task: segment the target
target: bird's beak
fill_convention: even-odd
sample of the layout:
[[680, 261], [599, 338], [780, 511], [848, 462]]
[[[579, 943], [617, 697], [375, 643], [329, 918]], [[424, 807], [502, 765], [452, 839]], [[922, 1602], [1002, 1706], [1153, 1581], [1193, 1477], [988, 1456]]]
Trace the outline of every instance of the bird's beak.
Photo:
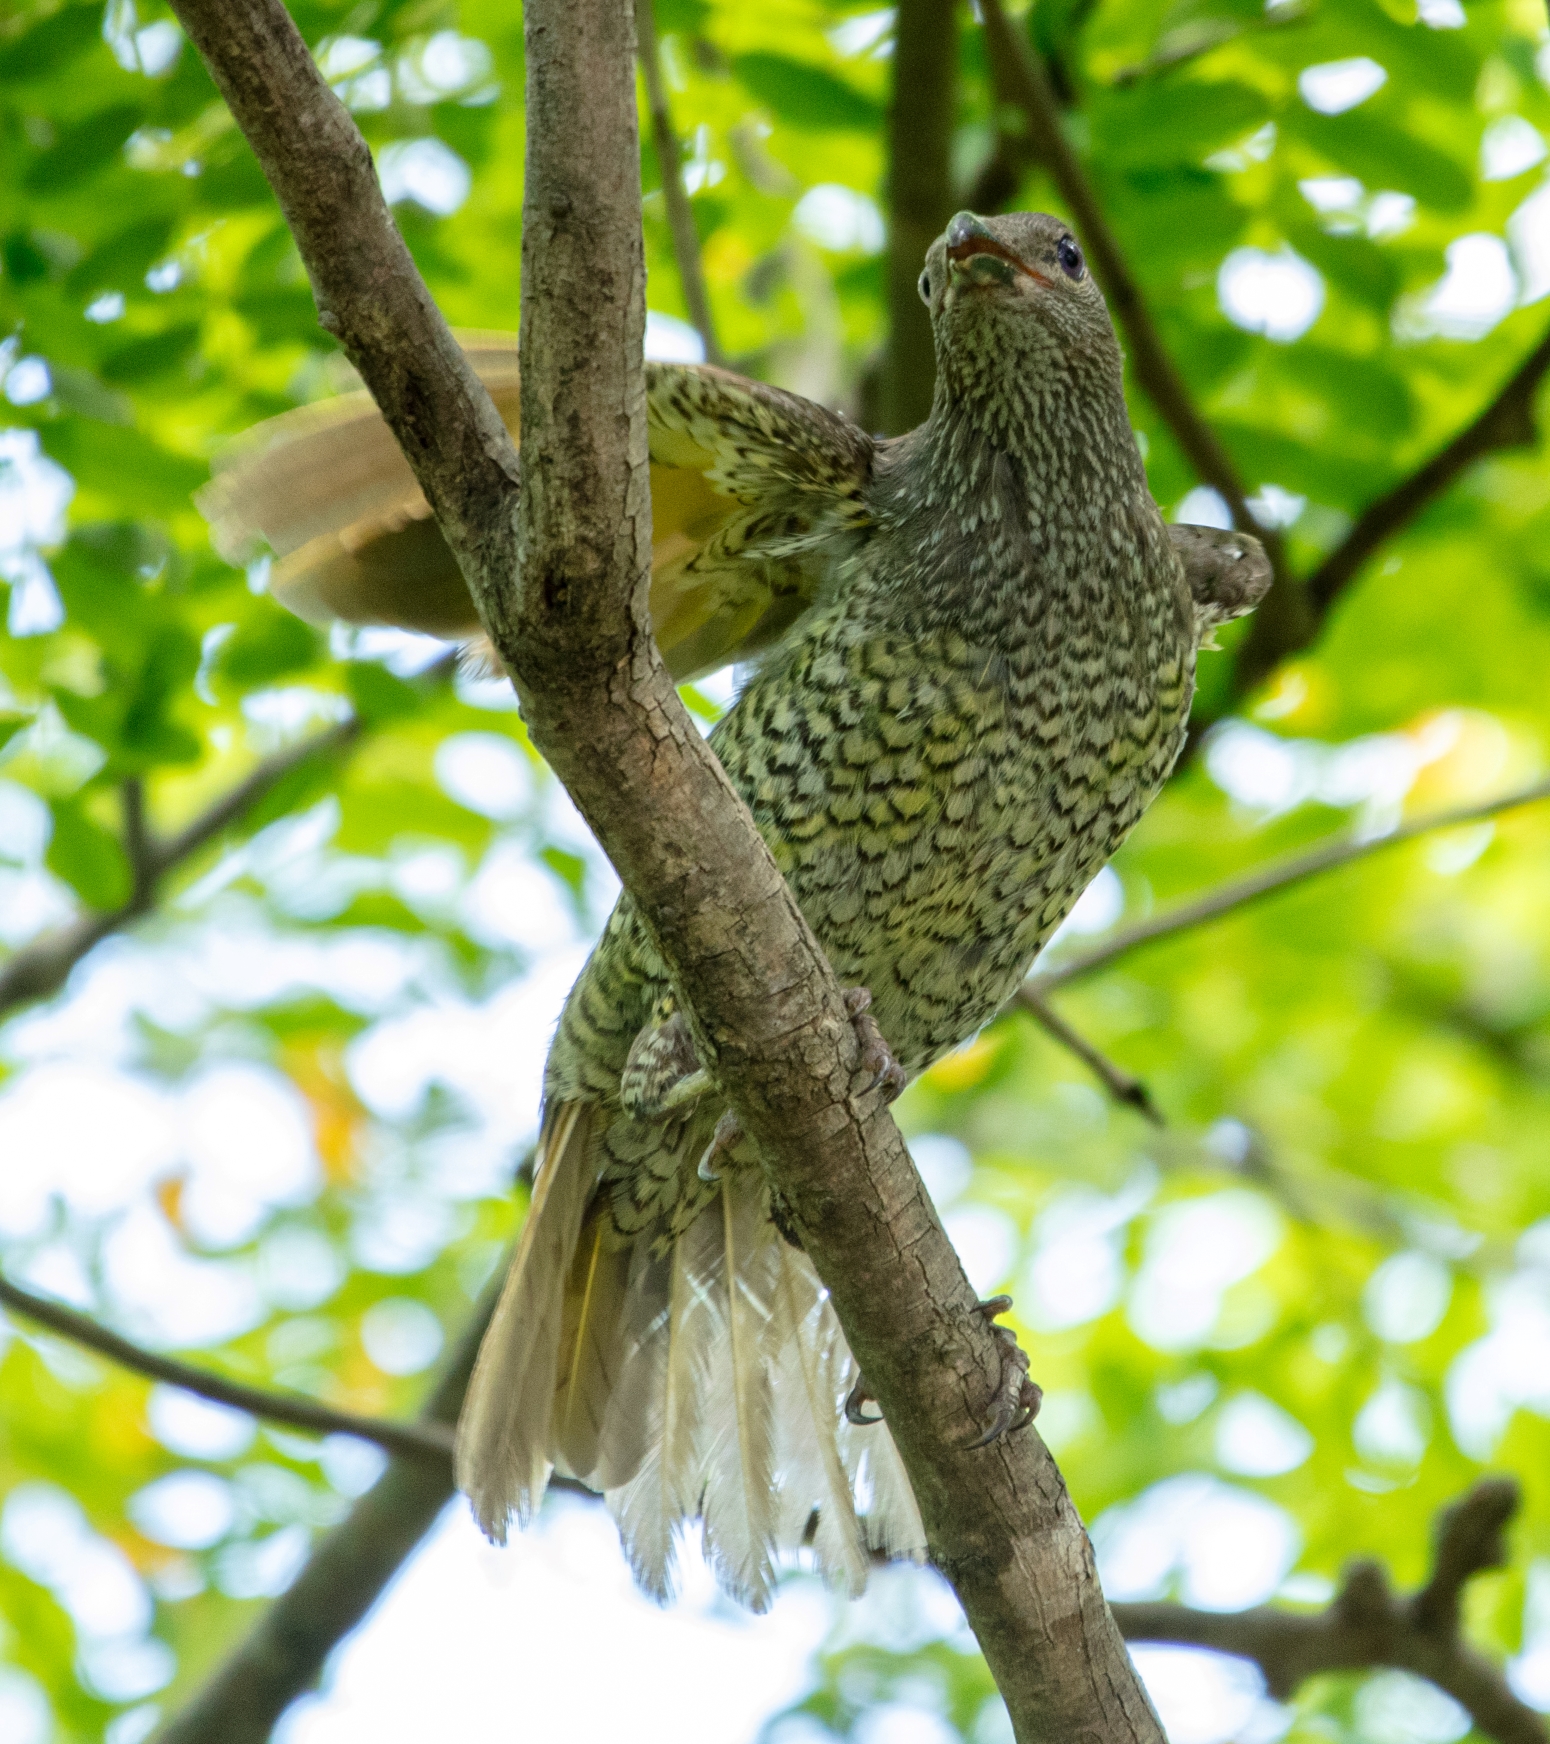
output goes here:
[[980, 219], [964, 210], [950, 221], [946, 234], [946, 254], [951, 283], [955, 286], [980, 285], [1010, 286], [1020, 274], [1048, 287], [1050, 281], [1000, 242]]

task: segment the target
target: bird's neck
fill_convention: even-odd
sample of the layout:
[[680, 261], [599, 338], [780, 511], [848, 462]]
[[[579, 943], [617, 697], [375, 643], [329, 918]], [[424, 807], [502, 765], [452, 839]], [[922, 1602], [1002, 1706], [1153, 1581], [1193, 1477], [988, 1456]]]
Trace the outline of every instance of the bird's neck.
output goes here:
[[1045, 369], [1006, 373], [983, 384], [942, 371], [931, 416], [918, 430], [888, 447], [879, 505], [890, 533], [893, 608], [917, 623], [972, 624], [989, 640], [1019, 633], [1075, 588], [1086, 609], [1102, 614], [1139, 605], [1138, 592], [1170, 590], [1176, 582], [1165, 529], [1151, 499], [1116, 368], [1112, 376]]
[[926, 473], [924, 498], [942, 503], [951, 496], [968, 505], [991, 488], [1008, 461], [1037, 500], [1037, 509], [1069, 523], [1072, 534], [1099, 527], [1117, 509], [1148, 496], [1144, 471], [1124, 400], [1119, 356], [1073, 357], [1045, 351], [988, 364], [977, 358], [941, 357], [931, 416], [918, 433], [918, 467]]

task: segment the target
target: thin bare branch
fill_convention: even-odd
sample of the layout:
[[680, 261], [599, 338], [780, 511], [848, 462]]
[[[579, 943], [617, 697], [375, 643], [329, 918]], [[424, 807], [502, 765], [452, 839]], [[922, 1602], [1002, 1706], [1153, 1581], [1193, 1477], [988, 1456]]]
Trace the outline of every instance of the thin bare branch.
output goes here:
[[1017, 1003], [1034, 1017], [1052, 1038], [1076, 1057], [1098, 1078], [1113, 1099], [1134, 1109], [1157, 1128], [1164, 1128], [1167, 1123], [1145, 1084], [1118, 1066], [1055, 1012], [1042, 992], [1029, 980], [1018, 992]]
[[1308, 23], [1311, 8], [1294, 0], [1285, 0], [1272, 11], [1253, 17], [1191, 20], [1166, 32], [1149, 57], [1143, 62], [1122, 67], [1114, 73], [1111, 84], [1120, 89], [1170, 73], [1245, 34], [1282, 29]]
[[887, 266], [888, 340], [880, 385], [879, 426], [889, 434], [902, 434], [924, 421], [930, 411], [935, 379], [935, 350], [929, 315], [918, 293], [917, 283], [927, 251], [954, 213], [951, 156], [959, 64], [957, 0], [901, 0], [896, 10], [887, 144], [889, 227]]
[[1409, 822], [1382, 836], [1364, 840], [1340, 840], [1223, 885], [1201, 897], [1117, 932], [1109, 939], [1046, 968], [1037, 969], [1016, 997], [1023, 1004], [1030, 990], [1038, 996], [1107, 967], [1117, 959], [1141, 947], [1217, 919], [1292, 886], [1436, 831], [1491, 819], [1503, 813], [1550, 798], [1550, 778], [1491, 800], [1477, 802]]
[[1426, 1678], [1465, 1708], [1479, 1734], [1503, 1744], [1547, 1744], [1546, 1720], [1514, 1695], [1501, 1669], [1463, 1640], [1459, 1628], [1461, 1589], [1477, 1572], [1505, 1565], [1504, 1529], [1520, 1504], [1518, 1485], [1508, 1478], [1485, 1479], [1439, 1518], [1434, 1570], [1425, 1587], [1407, 1598], [1393, 1594], [1382, 1566], [1368, 1560], [1351, 1563], [1336, 1599], [1322, 1612], [1310, 1615], [1260, 1607], [1240, 1612], [1205, 1612], [1170, 1603], [1119, 1603], [1112, 1608], [1126, 1640], [1196, 1645], [1251, 1660], [1261, 1668], [1270, 1695], [1286, 1701], [1307, 1678], [1324, 1673], [1392, 1667]]
[[260, 1418], [319, 1435], [347, 1434], [372, 1443], [399, 1457], [435, 1463], [450, 1471], [451, 1433], [444, 1425], [399, 1423], [330, 1408], [299, 1394], [247, 1385], [145, 1349], [59, 1301], [35, 1294], [0, 1274], [0, 1304], [66, 1338], [95, 1351], [127, 1369]]
[[321, 734], [262, 759], [244, 779], [176, 834], [161, 840], [149, 833], [144, 816], [142, 792], [138, 781], [126, 782], [123, 789], [125, 846], [134, 877], [131, 896], [115, 910], [84, 914], [26, 945], [0, 965], [0, 1017], [18, 1005], [50, 996], [62, 986], [73, 968], [101, 941], [144, 916], [153, 907], [162, 879], [240, 819], [283, 780], [312, 759], [345, 750], [362, 732], [362, 723], [353, 714]]
[[691, 204], [683, 182], [681, 145], [672, 121], [654, 16], [653, 0], [635, 0], [638, 56], [645, 81], [652, 124], [653, 141], [661, 175], [663, 193], [681, 289], [690, 319], [703, 343], [706, 361], [720, 367], [726, 362], [717, 338], [704, 275], [702, 258]]
[[1492, 453], [1534, 445], [1540, 433], [1534, 406], [1538, 390], [1550, 367], [1549, 331], [1479, 415], [1432, 458], [1365, 509], [1336, 548], [1323, 561], [1301, 589], [1307, 606], [1296, 636], [1289, 621], [1260, 614], [1238, 652], [1234, 667], [1232, 697], [1242, 697], [1283, 658], [1307, 646], [1357, 575], [1383, 545], [1407, 527], [1454, 484], [1474, 462]]
[[123, 782], [120, 789], [122, 822], [121, 837], [124, 853], [131, 872], [132, 901], [148, 905], [155, 876], [147, 828], [143, 780], [137, 776], [131, 776]]
[[[1071, 211], [1093, 269], [1127, 338], [1132, 371], [1201, 479], [1217, 490], [1228, 504], [1239, 527], [1254, 530], [1263, 541], [1277, 577], [1285, 573], [1280, 543], [1273, 529], [1261, 527], [1249, 507], [1245, 487], [1226, 448], [1196, 408], [1185, 381], [1166, 350], [1149, 309], [1081, 161], [1063, 132], [1058, 103], [1044, 70], [1025, 37], [1008, 22], [1000, 0], [980, 0], [986, 38], [997, 81], [1025, 116], [1030, 146]], [[1294, 590], [1279, 587], [1267, 597], [1270, 602]]]

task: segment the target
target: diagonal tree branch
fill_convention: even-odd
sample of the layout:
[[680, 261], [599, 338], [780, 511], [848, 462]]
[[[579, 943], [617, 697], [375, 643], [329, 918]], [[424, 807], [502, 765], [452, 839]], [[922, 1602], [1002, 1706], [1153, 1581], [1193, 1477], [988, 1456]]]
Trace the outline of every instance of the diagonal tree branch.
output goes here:
[[1019, 991], [1016, 1002], [1033, 1017], [1057, 1043], [1069, 1051], [1096, 1076], [1113, 1099], [1134, 1109], [1157, 1128], [1164, 1128], [1167, 1123], [1144, 1082], [1126, 1072], [1062, 1018], [1052, 1007], [1043, 993], [1030, 979]]
[[349, 748], [364, 730], [362, 721], [353, 714], [321, 734], [265, 758], [245, 778], [176, 834], [158, 839], [148, 832], [143, 815], [143, 795], [138, 781], [126, 782], [123, 793], [125, 846], [133, 877], [132, 893], [126, 902], [112, 910], [85, 914], [21, 948], [0, 965], [0, 1018], [16, 1006], [52, 995], [62, 986], [73, 968], [102, 940], [128, 926], [152, 910], [165, 877], [240, 819], [283, 780], [315, 758], [327, 757]]
[[396, 1456], [437, 1464], [450, 1472], [451, 1434], [444, 1426], [405, 1424], [330, 1408], [303, 1395], [246, 1385], [141, 1347], [59, 1301], [35, 1294], [0, 1274], [0, 1304], [133, 1371], [260, 1418], [321, 1435], [343, 1433], [374, 1443]]
[[1547, 1744], [1546, 1720], [1514, 1695], [1501, 1669], [1463, 1640], [1459, 1625], [1462, 1587], [1474, 1574], [1506, 1564], [1503, 1530], [1520, 1505], [1520, 1491], [1513, 1479], [1485, 1479], [1438, 1519], [1434, 1568], [1426, 1586], [1406, 1599], [1393, 1593], [1382, 1566], [1370, 1561], [1352, 1562], [1336, 1599], [1323, 1612], [1309, 1615], [1261, 1607], [1237, 1613], [1203, 1612], [1172, 1603], [1121, 1603], [1112, 1607], [1127, 1641], [1190, 1644], [1248, 1659], [1259, 1665], [1271, 1696], [1286, 1701], [1307, 1678], [1324, 1673], [1390, 1667], [1410, 1671], [1442, 1689], [1466, 1710], [1479, 1733], [1502, 1744]]
[[707, 362], [724, 368], [726, 360], [719, 346], [705, 282], [701, 252], [691, 203], [683, 183], [681, 145], [672, 121], [655, 22], [653, 0], [635, 0], [639, 60], [647, 91], [654, 145], [660, 171], [667, 216], [682, 291], [691, 322], [701, 337]]
[[904, 1456], [935, 1560], [955, 1586], [1022, 1739], [1090, 1735], [1160, 1744], [1160, 1730], [1102, 1599], [1090, 1547], [1049, 1453], [1032, 1430], [980, 1451], [967, 1447], [1001, 1381], [1002, 1355], [885, 1107], [864, 1087], [856, 1038], [837, 983], [751, 819], [680, 704], [650, 637], [646, 605], [650, 531], [641, 340], [644, 321], [631, 9], [620, 0], [530, 0], [524, 10], [528, 82], [521, 323], [523, 492], [509, 439], [446, 329], [390, 220], [363, 140], [323, 80], [279, 0], [174, 0], [174, 9], [275, 186], [328, 324], [371, 389], [421, 482], [517, 688], [530, 730], [614, 861], [692, 1013], [696, 1042], [780, 1190]]
[[[360, 1622], [432, 1526], [454, 1493], [449, 1459], [393, 1457], [379, 1480], [319, 1543], [293, 1584], [261, 1614], [258, 1622], [193, 1697], [156, 1735], [155, 1744], [266, 1744], [279, 1717], [296, 1698], [317, 1683], [329, 1654]], [[495, 1304], [496, 1280], [441, 1369], [417, 1423], [427, 1434], [451, 1434], [484, 1330]]]
[[1550, 797], [1550, 778], [1491, 800], [1477, 802], [1409, 822], [1384, 835], [1366, 840], [1340, 840], [1285, 860], [1211, 891], [1199, 898], [1117, 932], [1107, 940], [1047, 968], [1036, 969], [1013, 1001], [1040, 1015], [1029, 999], [1039, 1000], [1050, 991], [1105, 968], [1119, 958], [1146, 945], [1212, 921], [1300, 883], [1436, 831], [1482, 821]]
[[1230, 699], [1241, 698], [1282, 659], [1308, 645], [1362, 568], [1385, 543], [1409, 526], [1478, 460], [1490, 454], [1535, 444], [1539, 435], [1534, 399], [1550, 367], [1550, 335], [1548, 331], [1481, 413], [1432, 458], [1365, 509], [1336, 548], [1323, 561], [1303, 586], [1308, 608], [1298, 639], [1290, 636], [1291, 625], [1279, 618], [1258, 617], [1236, 655]]

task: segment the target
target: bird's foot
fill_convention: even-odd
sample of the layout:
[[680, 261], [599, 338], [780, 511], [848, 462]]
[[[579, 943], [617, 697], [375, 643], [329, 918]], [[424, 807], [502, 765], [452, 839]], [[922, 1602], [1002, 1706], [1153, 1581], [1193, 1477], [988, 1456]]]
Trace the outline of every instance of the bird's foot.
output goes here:
[[864, 1375], [859, 1375], [846, 1399], [843, 1407], [846, 1420], [854, 1426], [869, 1426], [883, 1421], [882, 1413], [867, 1415], [864, 1408], [867, 1403], [875, 1403], [875, 1398], [869, 1390]]
[[1042, 1390], [1029, 1376], [1030, 1359], [1018, 1344], [1013, 1329], [996, 1324], [997, 1317], [1011, 1309], [1011, 1296], [1000, 1295], [977, 1303], [974, 1312], [983, 1316], [996, 1339], [1002, 1362], [1002, 1373], [992, 1404], [993, 1418], [983, 1434], [968, 1444], [969, 1451], [990, 1445], [1003, 1435], [1024, 1428], [1036, 1417], [1042, 1402]]
[[907, 1074], [895, 1059], [870, 1011], [872, 996], [868, 988], [860, 986], [844, 990], [844, 1002], [856, 1034], [861, 1056], [860, 1061], [861, 1069], [872, 1074], [867, 1090], [884, 1088], [886, 1101], [891, 1102], [902, 1092], [907, 1082]]
[[720, 1173], [715, 1166], [717, 1158], [737, 1144], [744, 1135], [744, 1130], [736, 1115], [729, 1108], [721, 1116], [713, 1132], [712, 1137], [697, 1166], [697, 1176], [701, 1181], [712, 1183], [720, 1180]]

